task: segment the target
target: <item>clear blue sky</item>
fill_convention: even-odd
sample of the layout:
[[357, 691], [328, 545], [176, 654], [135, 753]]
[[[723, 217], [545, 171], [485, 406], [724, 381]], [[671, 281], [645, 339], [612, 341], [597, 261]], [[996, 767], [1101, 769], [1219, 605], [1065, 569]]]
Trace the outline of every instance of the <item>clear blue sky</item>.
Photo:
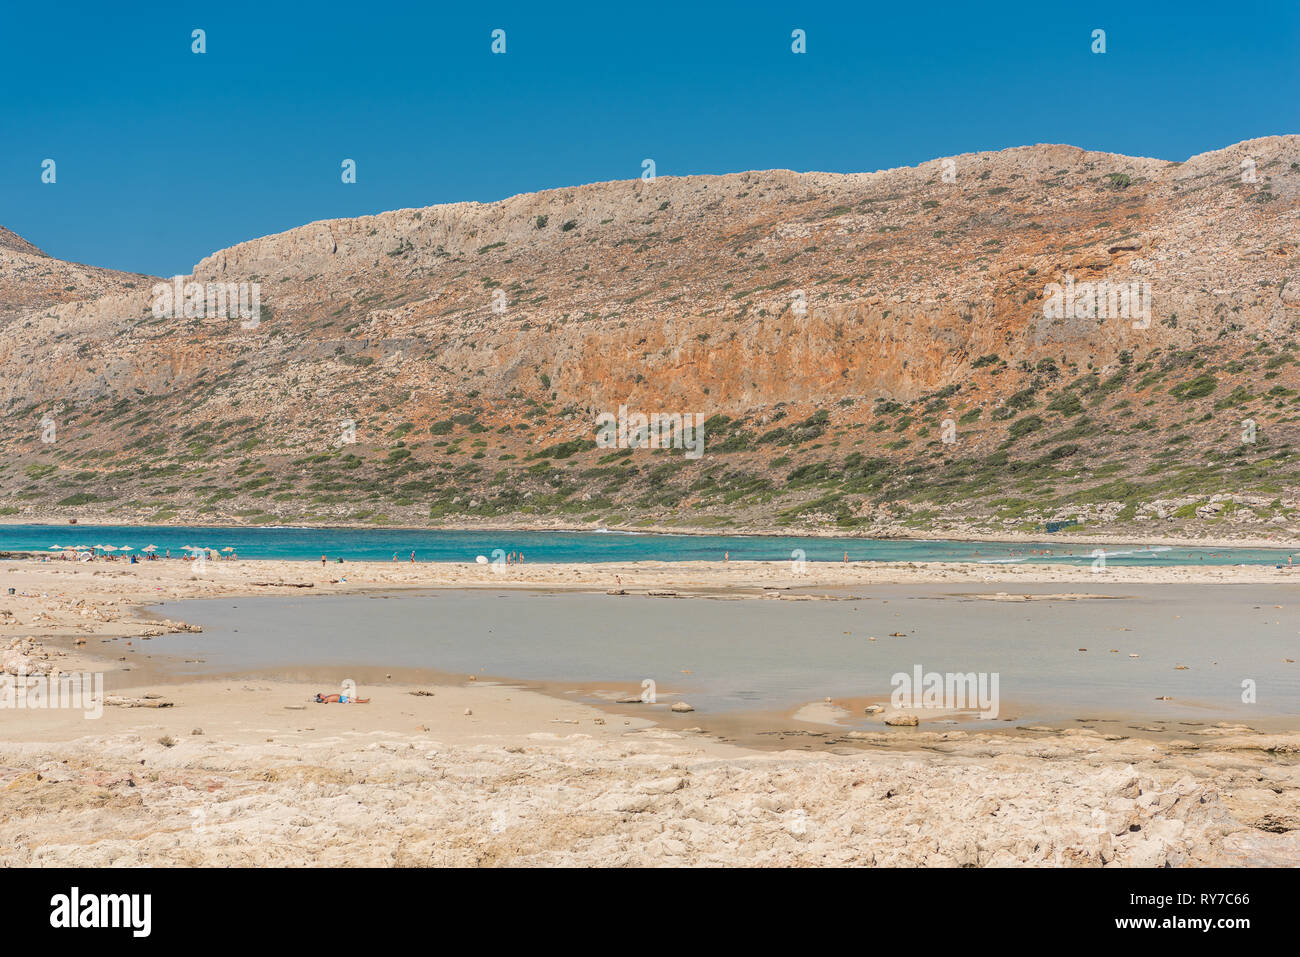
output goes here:
[[[215, 249], [312, 221], [459, 200], [493, 201], [523, 191], [639, 176], [643, 158], [654, 158], [660, 175], [767, 169], [861, 171], [907, 165], [944, 155], [1046, 141], [1175, 160], [1257, 136], [1300, 131], [1300, 1], [988, 2], [836, 3], [459, 3], [211, 3], [39, 4], [14, 1], [0, 20], [0, 59], [7, 80], [0, 117], [0, 222], [59, 258], [164, 275], [183, 273]], [[349, 157], [359, 164], [356, 185], [340, 183], [340, 163]], [[492, 55], [490, 33], [499, 26], [507, 31], [507, 54]], [[207, 30], [207, 54], [190, 53], [194, 28]], [[791, 53], [791, 30], [807, 31], [807, 54]], [[57, 161], [57, 184], [40, 183], [41, 162]], [[1107, 53], [1089, 51], [1095, 28], [1107, 31]]]

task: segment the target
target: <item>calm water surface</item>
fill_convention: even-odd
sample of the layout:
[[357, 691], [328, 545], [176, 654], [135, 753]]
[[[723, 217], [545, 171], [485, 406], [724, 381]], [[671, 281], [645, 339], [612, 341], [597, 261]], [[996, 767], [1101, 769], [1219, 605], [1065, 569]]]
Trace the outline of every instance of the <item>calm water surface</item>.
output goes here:
[[842, 561], [846, 552], [850, 560], [934, 562], [938, 561], [1091, 564], [1095, 548], [1105, 548], [1105, 564], [1156, 566], [1248, 564], [1284, 564], [1292, 553], [1300, 561], [1300, 543], [1288, 549], [1171, 548], [1097, 544], [1075, 545], [1049, 541], [1015, 545], [973, 542], [721, 535], [670, 535], [615, 532], [460, 531], [278, 527], [187, 527], [0, 525], [0, 549], [60, 553], [51, 546], [129, 545], [136, 552], [151, 544], [180, 556], [183, 545], [214, 549], [234, 548], [240, 558], [320, 560], [321, 555], [353, 561], [409, 561], [412, 551], [420, 562], [466, 562], [499, 549], [523, 553], [527, 561], [544, 563], [718, 560], [728, 553], [733, 560], [789, 560], [799, 552], [809, 561]]
[[[880, 585], [857, 589], [853, 600], [797, 602], [766, 600], [658, 599], [599, 595], [448, 591], [425, 595], [219, 599], [165, 603], [159, 612], [203, 624], [203, 634], [158, 637], [149, 651], [205, 660], [181, 667], [193, 675], [318, 667], [346, 679], [348, 668], [379, 666], [581, 683], [656, 681], [662, 692], [679, 692], [701, 712], [787, 709], [824, 698], [888, 696], [892, 675], [921, 665], [926, 672], [998, 672], [1003, 715], [1027, 721], [1115, 715], [1204, 720], [1300, 717], [1300, 665], [1283, 659], [1300, 659], [1300, 584], [1193, 586], [1094, 586], [1088, 592], [1117, 596], [1111, 599], [998, 602], [972, 596], [998, 590], [987, 586]], [[1257, 704], [1242, 703], [1243, 681], [1255, 681]]]

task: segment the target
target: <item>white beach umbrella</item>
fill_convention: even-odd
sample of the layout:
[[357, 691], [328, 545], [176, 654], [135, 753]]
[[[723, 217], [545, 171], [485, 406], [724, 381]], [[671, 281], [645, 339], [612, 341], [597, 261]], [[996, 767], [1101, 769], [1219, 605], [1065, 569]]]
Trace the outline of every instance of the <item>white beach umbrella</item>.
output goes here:
[[58, 545], [52, 545], [48, 547], [51, 550], [62, 550], [64, 546]]
[[151, 544], [143, 549], [143, 551], [152, 552], [157, 550], [158, 546]]
[[98, 546], [104, 551], [117, 551], [118, 549], [117, 547], [110, 545]]
[[129, 551], [133, 550], [133, 547], [129, 546], [123, 546], [118, 549], [119, 550], [126, 552], [124, 551]]
[[234, 551], [233, 547], [228, 546], [221, 549], [222, 553], [223, 552], [229, 553]]

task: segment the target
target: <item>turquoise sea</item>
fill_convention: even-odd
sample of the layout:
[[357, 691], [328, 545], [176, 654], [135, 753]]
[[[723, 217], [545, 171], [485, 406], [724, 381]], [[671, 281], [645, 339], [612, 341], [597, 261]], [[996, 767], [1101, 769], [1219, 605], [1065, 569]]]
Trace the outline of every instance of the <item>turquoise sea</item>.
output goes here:
[[479, 554], [493, 559], [493, 550], [522, 553], [528, 563], [583, 563], [715, 560], [783, 560], [832, 561], [874, 561], [1092, 564], [1096, 549], [1104, 548], [1106, 564], [1157, 566], [1250, 564], [1265, 565], [1285, 564], [1292, 553], [1300, 560], [1300, 543], [1274, 549], [1222, 548], [1179, 548], [1135, 545], [1069, 544], [1046, 537], [1042, 542], [1016, 544], [935, 540], [895, 540], [728, 535], [680, 535], [609, 531], [467, 531], [278, 527], [55, 525], [0, 525], [0, 551], [33, 551], [60, 554], [50, 546], [130, 546], [136, 553], [150, 544], [179, 557], [183, 546], [215, 549], [233, 548], [241, 559], [318, 559], [323, 555], [348, 561], [409, 561], [413, 551], [417, 562], [472, 562]]

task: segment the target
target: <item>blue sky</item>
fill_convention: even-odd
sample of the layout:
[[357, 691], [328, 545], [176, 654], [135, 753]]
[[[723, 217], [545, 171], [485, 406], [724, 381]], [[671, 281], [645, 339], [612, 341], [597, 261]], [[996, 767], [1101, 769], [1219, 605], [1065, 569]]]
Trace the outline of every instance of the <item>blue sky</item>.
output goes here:
[[[639, 176], [643, 158], [654, 158], [660, 176], [780, 168], [849, 172], [909, 165], [940, 156], [1044, 141], [1175, 160], [1257, 136], [1300, 131], [1300, 2], [1094, 2], [736, 3], [444, 4], [434, 3], [236, 3], [10, 4], [0, 24], [0, 58], [9, 81], [0, 114], [0, 222], [59, 258], [163, 275], [184, 273], [214, 249], [316, 220], [462, 200], [490, 201], [525, 191]], [[506, 55], [490, 53], [492, 29], [506, 30]], [[345, 157], [359, 165], [356, 185], [339, 181]], [[807, 54], [791, 53], [791, 30], [806, 30]], [[207, 53], [190, 52], [194, 28], [207, 30]], [[57, 162], [57, 183], [41, 184], [41, 162]], [[1107, 53], [1091, 53], [1091, 32], [1106, 30]]]

